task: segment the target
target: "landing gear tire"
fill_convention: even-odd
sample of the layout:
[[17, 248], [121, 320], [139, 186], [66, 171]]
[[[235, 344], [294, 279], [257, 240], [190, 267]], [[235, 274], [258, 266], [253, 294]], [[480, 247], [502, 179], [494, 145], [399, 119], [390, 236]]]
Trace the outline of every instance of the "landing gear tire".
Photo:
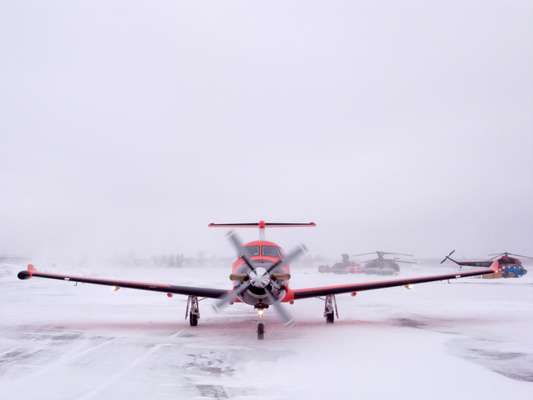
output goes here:
[[324, 310], [324, 314], [323, 314], [326, 319], [326, 323], [331, 324], [333, 324], [335, 319], [335, 315], [336, 315], [338, 319], [338, 314], [337, 307], [335, 297], [334, 295], [327, 295], [325, 299], [324, 300], [325, 306]]
[[198, 315], [191, 313], [190, 312], [189, 317], [190, 326], [197, 326], [198, 324], [198, 319], [199, 319]]
[[189, 322], [192, 327], [196, 326], [198, 325], [198, 321], [200, 317], [199, 306], [198, 298], [195, 296], [189, 296], [188, 299], [185, 314], [185, 319], [189, 318]]
[[327, 314], [326, 315], [326, 322], [329, 324], [333, 324], [334, 322], [334, 313], [332, 312]]
[[263, 340], [264, 338], [264, 336], [265, 328], [263, 323], [258, 323], [257, 326], [257, 339], [259, 340]]

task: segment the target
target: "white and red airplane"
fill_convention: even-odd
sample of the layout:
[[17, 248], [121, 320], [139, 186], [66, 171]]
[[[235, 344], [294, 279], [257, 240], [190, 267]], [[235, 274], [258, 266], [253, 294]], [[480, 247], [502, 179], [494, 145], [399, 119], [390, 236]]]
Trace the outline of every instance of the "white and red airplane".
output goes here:
[[266, 227], [315, 227], [316, 223], [273, 223], [261, 221], [257, 223], [239, 223], [219, 224], [211, 223], [208, 227], [237, 228], [257, 227], [260, 232], [260, 239], [243, 244], [235, 233], [230, 231], [227, 236], [237, 253], [237, 260], [233, 263], [230, 278], [233, 284], [232, 290], [201, 287], [178, 286], [169, 284], [138, 282], [109, 279], [92, 278], [41, 272], [29, 264], [27, 269], [18, 273], [18, 279], [28, 279], [34, 277], [112, 286], [116, 288], [126, 288], [162, 292], [170, 297], [174, 294], [187, 295], [188, 299], [186, 311], [191, 326], [196, 326], [200, 316], [198, 298], [216, 298], [213, 308], [218, 311], [235, 302], [242, 302], [253, 306], [257, 312], [257, 338], [263, 340], [265, 328], [263, 317], [264, 310], [272, 306], [286, 325], [291, 325], [294, 320], [282, 303], [314, 297], [322, 297], [325, 303], [324, 315], [327, 323], [333, 323], [336, 315], [337, 317], [335, 295], [345, 293], [355, 294], [360, 291], [379, 289], [428, 282], [455, 279], [466, 277], [494, 274], [498, 266], [496, 261], [489, 268], [473, 271], [400, 279], [296, 289], [289, 288], [290, 274], [289, 264], [305, 252], [305, 247], [301, 246], [284, 255], [280, 246], [273, 242], [265, 240], [264, 233]]

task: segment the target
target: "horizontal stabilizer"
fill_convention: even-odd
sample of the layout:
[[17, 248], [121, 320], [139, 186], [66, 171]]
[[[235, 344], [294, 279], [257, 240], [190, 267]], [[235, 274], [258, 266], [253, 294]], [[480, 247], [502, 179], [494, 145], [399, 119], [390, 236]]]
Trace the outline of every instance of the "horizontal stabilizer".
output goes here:
[[244, 223], [210, 223], [207, 227], [214, 228], [218, 227], [223, 228], [257, 228], [261, 229], [270, 228], [277, 228], [300, 227], [314, 227], [317, 225], [313, 222], [308, 222], [304, 223], [296, 222], [298, 223], [276, 222], [272, 222], [258, 221], [260, 222]]

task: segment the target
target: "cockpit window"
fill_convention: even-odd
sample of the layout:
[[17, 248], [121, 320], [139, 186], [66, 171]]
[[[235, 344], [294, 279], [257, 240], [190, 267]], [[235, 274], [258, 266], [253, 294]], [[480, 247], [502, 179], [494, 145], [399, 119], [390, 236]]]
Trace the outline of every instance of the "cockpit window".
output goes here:
[[265, 256], [276, 257], [280, 257], [280, 252], [278, 247], [274, 246], [266, 246], [266, 245], [262, 247], [262, 255]]
[[259, 256], [259, 246], [245, 246], [244, 249], [245, 252], [248, 257]]

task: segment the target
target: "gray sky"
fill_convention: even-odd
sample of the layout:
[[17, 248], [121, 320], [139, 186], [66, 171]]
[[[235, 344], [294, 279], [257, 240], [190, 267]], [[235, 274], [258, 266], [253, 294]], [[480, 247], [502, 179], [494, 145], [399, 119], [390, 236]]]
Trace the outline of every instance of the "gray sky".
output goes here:
[[[29, 1], [3, 2], [0, 11], [0, 46], [2, 53], [0, 84], [0, 227], [0, 252], [43, 256], [136, 251], [140, 254], [176, 250], [192, 253], [202, 249], [230, 255], [223, 231], [208, 231], [209, 221], [317, 221], [315, 230], [272, 231], [270, 237], [288, 246], [303, 241], [312, 251], [332, 255], [376, 249], [417, 252], [422, 255], [441, 255], [452, 247], [464, 254], [479, 254], [506, 249], [533, 254], [533, 1], [267, 1]], [[242, 236], [252, 239], [257, 232], [248, 230]]]

